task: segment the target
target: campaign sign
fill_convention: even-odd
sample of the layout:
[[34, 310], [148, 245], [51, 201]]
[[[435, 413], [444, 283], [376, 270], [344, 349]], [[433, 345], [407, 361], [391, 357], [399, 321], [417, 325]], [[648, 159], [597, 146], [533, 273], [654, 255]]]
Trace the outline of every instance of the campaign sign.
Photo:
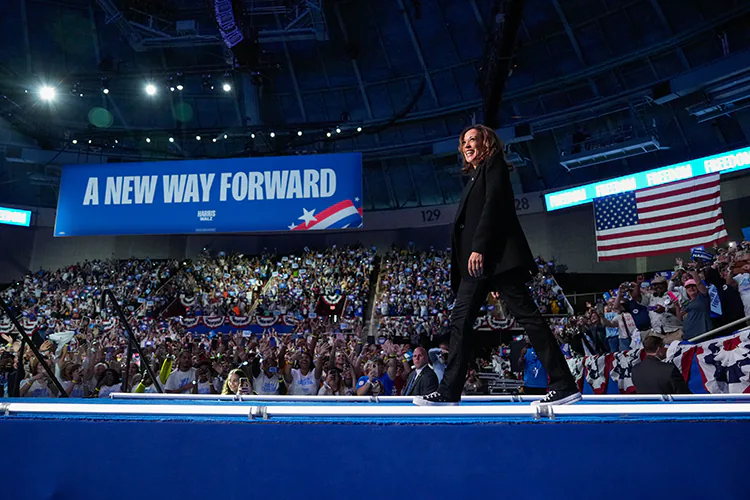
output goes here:
[[329, 230], [362, 227], [362, 156], [358, 153], [345, 154], [139, 163], [104, 165], [73, 165], [63, 167], [54, 235], [59, 236], [154, 234], [227, 233], [235, 232]]

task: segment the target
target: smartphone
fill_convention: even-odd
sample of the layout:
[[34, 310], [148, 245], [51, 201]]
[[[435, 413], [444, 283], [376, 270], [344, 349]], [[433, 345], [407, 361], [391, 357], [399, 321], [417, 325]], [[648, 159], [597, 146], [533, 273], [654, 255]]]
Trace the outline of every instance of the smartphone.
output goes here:
[[277, 373], [277, 367], [273, 366], [269, 368], [269, 372], [272, 373]]
[[248, 378], [242, 377], [244, 378], [240, 378], [239, 385], [239, 389], [241, 393], [249, 393], [250, 389], [250, 382]]

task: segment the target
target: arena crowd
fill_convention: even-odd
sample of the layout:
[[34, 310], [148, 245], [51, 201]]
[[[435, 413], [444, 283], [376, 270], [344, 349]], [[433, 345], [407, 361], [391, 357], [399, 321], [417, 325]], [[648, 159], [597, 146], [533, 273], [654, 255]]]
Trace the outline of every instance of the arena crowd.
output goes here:
[[[87, 261], [55, 271], [42, 270], [24, 277], [1, 293], [20, 320], [33, 325], [33, 340], [70, 397], [105, 397], [113, 392], [156, 392], [155, 384], [145, 369], [147, 362], [165, 391], [190, 394], [415, 395], [435, 388], [442, 375], [448, 351], [446, 336], [453, 298], [449, 281], [449, 251], [393, 249], [381, 257], [378, 277], [372, 277], [377, 262], [375, 248], [343, 247], [279, 256], [267, 252], [257, 256], [205, 252], [192, 261]], [[568, 358], [639, 348], [645, 338], [656, 335], [666, 342], [691, 338], [750, 314], [750, 245], [746, 242], [716, 249], [715, 259], [684, 262], [678, 258], [674, 269], [646, 279], [643, 274], [609, 291], [582, 314], [574, 315], [554, 276], [556, 264], [538, 259], [540, 273], [528, 285]], [[39, 362], [6, 320], [1, 326], [0, 383], [3, 396], [48, 397], [59, 393]], [[293, 330], [283, 334], [268, 326], [262, 333], [241, 330], [196, 332], [170, 313], [186, 318], [207, 316], [256, 317], [293, 316]], [[465, 393], [477, 394], [487, 390], [479, 374], [490, 371], [506, 378], [519, 376], [509, 370], [507, 345], [500, 348], [473, 363], [466, 382]], [[136, 329], [146, 361], [136, 356], [126, 369], [127, 339], [114, 321], [115, 310], [101, 299], [105, 290], [111, 290]], [[502, 304], [489, 302], [483, 307], [488, 317], [503, 317]], [[367, 327], [367, 305], [373, 285], [375, 289], [373, 323]], [[337, 314], [317, 314], [321, 300]], [[533, 352], [524, 351], [524, 358], [533, 360]]]

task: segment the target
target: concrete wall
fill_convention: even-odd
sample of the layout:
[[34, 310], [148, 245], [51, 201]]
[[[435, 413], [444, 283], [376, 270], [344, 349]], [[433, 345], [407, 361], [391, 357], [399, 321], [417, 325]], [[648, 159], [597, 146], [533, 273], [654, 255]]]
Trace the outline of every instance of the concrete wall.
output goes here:
[[[157, 259], [171, 258], [180, 259], [195, 256], [205, 247], [215, 250], [240, 251], [250, 254], [261, 252], [265, 248], [286, 252], [307, 246], [318, 248], [357, 243], [385, 249], [394, 244], [405, 246], [411, 242], [420, 247], [447, 247], [449, 243], [450, 224], [425, 227], [374, 231], [356, 230], [322, 233], [313, 232], [308, 234], [276, 233], [219, 235], [122, 236], [54, 238], [52, 234], [55, 214], [51, 209], [35, 210], [31, 228], [0, 227], [0, 282], [8, 282], [22, 275], [24, 267], [34, 270], [41, 268], [52, 269], [87, 259], [100, 258], [150, 257]], [[548, 213], [531, 214], [520, 217], [534, 253], [567, 265], [570, 272], [589, 273], [630, 273], [663, 270], [673, 267], [673, 256], [665, 256], [600, 263], [596, 261], [593, 212], [591, 204]], [[741, 227], [750, 226], [750, 176], [740, 177], [736, 174], [722, 179], [722, 195], [725, 220], [731, 239], [742, 239]]]

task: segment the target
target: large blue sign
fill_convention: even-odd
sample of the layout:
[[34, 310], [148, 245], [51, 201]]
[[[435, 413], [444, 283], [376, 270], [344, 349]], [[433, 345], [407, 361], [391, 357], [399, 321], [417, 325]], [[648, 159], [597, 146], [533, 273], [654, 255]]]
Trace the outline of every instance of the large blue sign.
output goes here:
[[291, 230], [296, 231], [354, 228], [362, 226], [362, 158], [360, 153], [344, 154], [142, 163], [107, 165], [77, 165], [63, 167], [54, 236], [215, 233]]
[[564, 190], [545, 194], [545, 202], [547, 210], [551, 211], [589, 203], [594, 199], [618, 193], [637, 190], [658, 185], [699, 176], [711, 173], [722, 173], [750, 168], [750, 148], [744, 148], [725, 153], [693, 160], [686, 163], [667, 166], [613, 179], [598, 182]]

